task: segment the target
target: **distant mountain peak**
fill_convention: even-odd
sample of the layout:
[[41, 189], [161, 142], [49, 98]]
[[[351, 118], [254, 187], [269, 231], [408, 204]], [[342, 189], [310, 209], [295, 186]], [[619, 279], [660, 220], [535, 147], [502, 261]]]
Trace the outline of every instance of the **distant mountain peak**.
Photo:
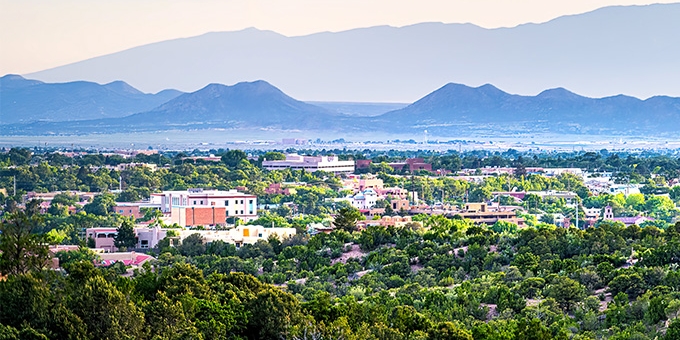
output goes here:
[[585, 98], [568, 90], [562, 87], [557, 87], [559, 88], [548, 89], [543, 91], [536, 96], [538, 98]]
[[123, 81], [118, 80], [102, 85], [106, 88], [114, 91], [120, 93], [139, 94], [143, 94], [143, 92], [142, 92]]
[[30, 86], [34, 85], [43, 84], [43, 82], [36, 80], [31, 80], [27, 79], [20, 75], [16, 74], [7, 74], [7, 75], [0, 77], [0, 89], [5, 88], [18, 88]]

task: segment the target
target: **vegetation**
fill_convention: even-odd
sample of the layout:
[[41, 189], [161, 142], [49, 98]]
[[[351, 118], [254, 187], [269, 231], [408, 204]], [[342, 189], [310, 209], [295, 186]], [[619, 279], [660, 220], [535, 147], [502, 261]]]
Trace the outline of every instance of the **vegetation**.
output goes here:
[[[680, 337], [680, 223], [674, 223], [678, 190], [667, 183], [678, 176], [678, 159], [663, 155], [625, 156], [604, 153], [563, 155], [477, 154], [426, 155], [436, 166], [455, 168], [475, 163], [501, 165], [554, 165], [615, 170], [614, 177], [649, 185], [648, 191], [638, 195], [591, 195], [580, 178], [564, 175], [551, 178], [523, 173], [490, 177], [477, 184], [449, 177], [401, 176], [381, 166], [377, 174], [388, 185], [418, 188], [425, 201], [456, 204], [502, 198], [490, 196], [493, 191], [574, 189], [583, 207], [612, 206], [617, 214], [657, 216], [658, 222], [627, 226], [606, 220], [586, 229], [558, 228], [547, 219], [526, 215], [528, 226], [522, 227], [503, 221], [487, 227], [458, 217], [416, 215], [412, 218], [425, 226], [353, 228], [362, 216], [355, 208], [325, 200], [342, 196], [339, 178], [328, 174], [261, 170], [258, 161], [281, 158], [277, 153], [250, 160], [240, 152], [218, 152], [223, 162], [212, 164], [181, 164], [182, 155], [156, 156], [144, 160], [167, 166], [154, 171], [141, 167], [120, 171], [93, 167], [122, 160], [92, 154], [73, 159], [55, 154], [34, 155], [15, 148], [1, 157], [4, 173], [17, 173], [18, 195], [28, 190], [82, 189], [106, 192], [123, 177], [124, 193], [99, 195], [75, 212], [67, 211], [79, 198], [64, 194], [43, 214], [35, 201], [19, 208], [19, 195], [5, 196], [0, 237], [0, 339], [484, 339], [676, 339]], [[181, 242], [167, 238], [153, 251], [157, 258], [125, 278], [117, 268], [94, 267], [95, 255], [87, 249], [80, 229], [95, 226], [118, 228], [117, 244], [130, 247], [135, 238], [129, 232], [133, 222], [116, 215], [110, 208], [120, 196], [191, 187], [234, 188], [241, 185], [269, 204], [290, 203], [262, 211], [256, 224], [298, 228], [300, 234], [286, 240], [272, 238], [238, 248], [222, 242], [207, 243], [196, 233]], [[574, 213], [563, 201], [528, 197], [521, 203], [528, 212], [537, 214]], [[47, 270], [49, 243], [81, 244], [80, 250], [56, 253], [64, 270]], [[305, 235], [307, 224], [332, 219], [337, 229], [329, 234]], [[263, 194], [269, 183], [300, 182], [292, 195]], [[379, 164], [401, 155], [365, 154]], [[146, 221], [159, 218], [149, 211]]]

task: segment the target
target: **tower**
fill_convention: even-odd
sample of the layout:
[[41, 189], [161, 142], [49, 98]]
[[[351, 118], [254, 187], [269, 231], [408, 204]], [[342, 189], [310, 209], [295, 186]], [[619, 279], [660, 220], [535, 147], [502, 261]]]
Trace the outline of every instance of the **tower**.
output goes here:
[[610, 220], [614, 218], [612, 206], [608, 205], [604, 208], [604, 217], [603, 215], [604, 220]]

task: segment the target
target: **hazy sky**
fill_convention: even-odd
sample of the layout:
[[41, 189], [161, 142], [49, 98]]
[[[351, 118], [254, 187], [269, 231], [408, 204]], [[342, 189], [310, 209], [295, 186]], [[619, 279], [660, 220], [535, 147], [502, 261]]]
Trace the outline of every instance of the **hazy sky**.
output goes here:
[[322, 31], [338, 31], [352, 28], [382, 25], [402, 26], [420, 22], [435, 21], [450, 23], [470, 22], [488, 28], [513, 26], [528, 22], [543, 22], [562, 15], [582, 13], [604, 6], [678, 2], [676, 1], [595, 0], [332, 0], [75, 0], [0, 0], [0, 74], [13, 73], [29, 73], [157, 41], [198, 35], [212, 31], [227, 31], [253, 27], [271, 30], [287, 35], [302, 35]]

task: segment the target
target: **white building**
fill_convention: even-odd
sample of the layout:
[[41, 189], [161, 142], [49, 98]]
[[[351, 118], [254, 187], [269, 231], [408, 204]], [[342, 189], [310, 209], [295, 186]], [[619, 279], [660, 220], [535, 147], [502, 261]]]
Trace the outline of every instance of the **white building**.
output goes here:
[[296, 235], [296, 228], [274, 228], [255, 225], [242, 225], [228, 230], [198, 230], [182, 229], [148, 228], [136, 228], [135, 230], [138, 240], [137, 248], [148, 249], [153, 248], [171, 232], [174, 236], [180, 240], [184, 240], [191, 235], [196, 234], [200, 234], [205, 244], [217, 241], [222, 241], [226, 243], [233, 244], [239, 247], [245, 244], [253, 244], [260, 240], [266, 241], [270, 236], [274, 236], [281, 240]]
[[284, 169], [303, 170], [310, 172], [321, 171], [336, 173], [352, 173], [355, 169], [355, 161], [342, 161], [336, 156], [303, 156], [295, 154], [287, 154], [285, 160], [267, 160], [263, 161], [262, 166], [268, 170], [280, 170]]
[[363, 191], [358, 193], [353, 196], [349, 196], [348, 198], [352, 206], [360, 210], [367, 210], [373, 208], [378, 200], [378, 196], [376, 192], [372, 189], [366, 189]]
[[[214, 225], [221, 221], [221, 217], [237, 217], [245, 221], [251, 221], [257, 219], [257, 196], [243, 193], [233, 190], [226, 191], [222, 190], [189, 189], [184, 191], [167, 191], [151, 194], [150, 203], [159, 205], [162, 212], [172, 214], [173, 222], [177, 223], [176, 219], [181, 220], [185, 220], [184, 216], [189, 216], [194, 220], [197, 218], [202, 219], [209, 216], [205, 216], [205, 209], [214, 210], [213, 218], [215, 223], [204, 222], [192, 223], [179, 223], [181, 225]], [[189, 213], [188, 210], [193, 210], [196, 214]]]

